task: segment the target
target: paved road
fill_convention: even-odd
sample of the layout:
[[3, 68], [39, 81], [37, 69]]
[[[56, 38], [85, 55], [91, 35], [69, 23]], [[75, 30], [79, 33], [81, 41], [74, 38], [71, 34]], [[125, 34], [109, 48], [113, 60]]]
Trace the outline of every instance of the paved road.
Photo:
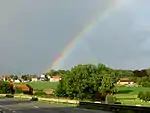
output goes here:
[[110, 113], [110, 112], [91, 110], [81, 109], [73, 107], [61, 106], [55, 105], [39, 102], [35, 102], [27, 100], [23, 100], [11, 99], [0, 99], [0, 110], [6, 111], [3, 113]]

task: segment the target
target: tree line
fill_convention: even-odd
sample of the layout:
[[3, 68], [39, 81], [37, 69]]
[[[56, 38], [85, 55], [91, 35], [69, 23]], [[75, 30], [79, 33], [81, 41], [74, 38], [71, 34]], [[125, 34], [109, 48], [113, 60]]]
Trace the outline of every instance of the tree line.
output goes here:
[[[150, 68], [146, 69], [138, 70], [126, 70], [118, 69], [114, 69], [107, 67], [109, 70], [113, 71], [114, 74], [115, 72], [116, 77], [121, 78], [123, 78], [128, 77], [126, 78], [131, 77], [150, 77]], [[43, 74], [46, 74], [44, 75], [54, 76], [58, 75], [63, 76], [69, 73], [71, 71], [69, 70], [54, 70], [52, 69], [47, 72]], [[100, 67], [104, 65], [106, 67], [104, 64], [99, 63], [98, 66]], [[84, 64], [87, 65], [93, 65], [91, 64]]]
[[[146, 69], [138, 70], [127, 70], [117, 69], [113, 69], [108, 67], [107, 66], [108, 70], [106, 71], [111, 70], [111, 72], [113, 72], [117, 78], [126, 78], [141, 77], [150, 77], [150, 68]], [[57, 75], [61, 76], [64, 76], [70, 73], [70, 70], [57, 70], [51, 69], [47, 72], [43, 73], [44, 75], [49, 76], [59, 76]], [[13, 75], [11, 75], [10, 78], [14, 80], [17, 80], [19, 78], [26, 80], [29, 80], [30, 82], [31, 78], [35, 77], [39, 77], [35, 74], [30, 75], [32, 74], [15, 75], [17, 74]], [[99, 63], [98, 65], [99, 67], [104, 66], [106, 67], [104, 64]], [[84, 64], [87, 65], [93, 65], [91, 64]]]

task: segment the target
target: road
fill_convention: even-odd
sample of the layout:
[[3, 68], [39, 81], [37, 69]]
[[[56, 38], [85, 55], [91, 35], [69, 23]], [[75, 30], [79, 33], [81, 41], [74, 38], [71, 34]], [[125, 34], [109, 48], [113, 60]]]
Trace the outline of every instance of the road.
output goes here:
[[39, 102], [34, 102], [29, 100], [25, 100], [11, 99], [0, 99], [0, 110], [5, 111], [2, 113], [111, 113], [109, 112], [95, 110], [91, 110], [83, 109], [67, 106], [57, 105], [45, 103]]

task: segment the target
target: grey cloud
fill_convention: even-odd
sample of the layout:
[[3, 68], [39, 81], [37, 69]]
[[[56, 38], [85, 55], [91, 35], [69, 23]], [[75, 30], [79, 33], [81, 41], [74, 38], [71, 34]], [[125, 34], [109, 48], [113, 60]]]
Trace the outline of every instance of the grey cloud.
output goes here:
[[[109, 66], [116, 68], [129, 69], [146, 68], [150, 65], [148, 62], [150, 54], [150, 48], [148, 45], [150, 44], [149, 39], [150, 34], [149, 33], [149, 19], [147, 19], [149, 16], [149, 10], [147, 10], [147, 6], [145, 7], [147, 1], [143, 1], [141, 5], [141, 0], [137, 1], [133, 1], [125, 0], [122, 2], [120, 2], [120, 7], [112, 13], [103, 21], [98, 22], [92, 33], [88, 33], [90, 34], [86, 36], [85, 42], [86, 40], [90, 49], [91, 48], [98, 61], [108, 65]], [[88, 55], [84, 55], [81, 57], [85, 57]], [[139, 17], [142, 16], [141, 18]]]
[[[45, 1], [37, 0], [12, 0], [6, 0], [0, 3], [0, 67], [1, 71], [0, 74], [4, 74], [16, 72], [40, 73], [46, 70], [50, 67], [55, 57], [60, 54], [60, 53], [71, 40], [81, 32], [85, 25], [86, 25], [104, 11], [108, 5], [112, 0], [64, 0], [63, 1], [57, 0], [43, 0]], [[145, 40], [150, 36], [149, 31], [149, 25], [145, 24], [149, 22], [148, 15], [149, 13], [148, 0], [132, 0], [134, 1], [126, 0], [118, 0], [120, 6], [103, 21], [98, 23], [89, 33], [85, 35], [83, 39], [81, 44], [77, 45], [75, 49], [65, 61], [61, 67], [64, 68], [68, 68], [76, 64], [81, 63], [92, 63], [101, 62], [113, 67], [122, 68], [137, 68], [148, 67], [150, 64], [147, 62], [150, 55], [148, 47], [149, 42]], [[139, 18], [141, 14], [146, 11], [147, 12], [143, 15], [143, 19]], [[142, 45], [148, 45], [145, 47]], [[143, 10], [143, 6], [145, 7]]]

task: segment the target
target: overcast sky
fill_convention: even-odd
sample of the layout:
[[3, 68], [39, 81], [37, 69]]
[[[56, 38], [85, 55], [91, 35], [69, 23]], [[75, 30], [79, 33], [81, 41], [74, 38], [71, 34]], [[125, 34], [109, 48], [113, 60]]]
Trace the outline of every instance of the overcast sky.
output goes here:
[[80, 63], [103, 63], [113, 68], [129, 69], [146, 68], [150, 67], [150, 22], [150, 0], [1, 0], [0, 3], [0, 75], [14, 73], [41, 73], [51, 67], [51, 65], [56, 56], [60, 54], [60, 53], [71, 40], [81, 32], [83, 28], [99, 15], [104, 12], [112, 1], [116, 2], [117, 6], [113, 8], [111, 13], [108, 13], [107, 17], [102, 21], [98, 21], [91, 31], [90, 31], [82, 38], [81, 42], [68, 57], [59, 68], [69, 68]]

